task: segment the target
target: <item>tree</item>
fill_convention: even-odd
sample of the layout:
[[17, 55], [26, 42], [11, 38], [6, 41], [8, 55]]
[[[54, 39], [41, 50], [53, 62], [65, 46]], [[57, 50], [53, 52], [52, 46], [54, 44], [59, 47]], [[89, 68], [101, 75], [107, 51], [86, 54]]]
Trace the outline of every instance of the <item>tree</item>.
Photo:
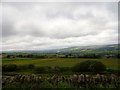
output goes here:
[[82, 62], [78, 64], [73, 67], [73, 71], [78, 72], [101, 72], [106, 70], [106, 66], [102, 63], [99, 61], [88, 60], [83, 62]]
[[10, 55], [7, 55], [7, 58], [10, 58]]

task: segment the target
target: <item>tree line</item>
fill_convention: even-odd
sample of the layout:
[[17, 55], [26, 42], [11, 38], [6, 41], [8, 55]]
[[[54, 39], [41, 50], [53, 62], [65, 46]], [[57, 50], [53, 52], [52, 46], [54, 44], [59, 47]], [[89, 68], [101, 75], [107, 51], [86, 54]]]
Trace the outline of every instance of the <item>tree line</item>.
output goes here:
[[102, 53], [103, 54], [99, 53], [101, 54], [93, 53], [70, 53], [58, 54], [60, 53], [50, 54], [51, 53], [47, 54], [26, 54], [28, 53], [24, 54], [20, 54], [19, 53], [15, 54], [3, 54], [2, 57], [5, 58], [120, 58], [120, 54], [118, 53], [114, 54], [110, 54]]

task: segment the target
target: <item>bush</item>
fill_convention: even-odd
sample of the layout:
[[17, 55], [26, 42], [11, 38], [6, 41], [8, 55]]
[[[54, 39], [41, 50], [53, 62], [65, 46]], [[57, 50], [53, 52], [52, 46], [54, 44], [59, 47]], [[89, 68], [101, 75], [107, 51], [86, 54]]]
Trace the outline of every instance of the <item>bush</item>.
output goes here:
[[69, 67], [60, 67], [60, 71], [63, 72], [70, 72], [71, 70], [71, 68]]
[[25, 70], [34, 69], [36, 67], [32, 64], [27, 64], [23, 65], [19, 65], [17, 68], [17, 70]]
[[33, 69], [35, 66], [33, 64], [29, 64], [28, 67], [28, 69]]
[[107, 69], [106, 71], [109, 73], [111, 73], [120, 74], [120, 69]]
[[28, 69], [28, 65], [19, 65], [17, 69], [18, 70], [27, 70]]
[[60, 72], [61, 70], [61, 68], [59, 66], [55, 66], [54, 68], [54, 72]]
[[43, 81], [40, 85], [41, 88], [53, 88], [53, 85], [47, 81], [45, 81], [47, 80]]
[[37, 74], [41, 73], [45, 73], [46, 72], [45, 67], [36, 67], [35, 69], [35, 73], [39, 73]]
[[[71, 85], [66, 82], [59, 82], [57, 86], [59, 88], [63, 88], [63, 89], [64, 90], [64, 88], [72, 88], [71, 87]], [[72, 90], [73, 89], [71, 89], [71, 90]]]
[[2, 68], [3, 72], [7, 72], [6, 71], [8, 72], [15, 71], [17, 70], [17, 65], [13, 64], [9, 64], [7, 65], [3, 65]]
[[98, 61], [88, 60], [83, 62], [82, 62], [73, 67], [73, 71], [78, 72], [101, 72], [106, 70], [106, 66], [102, 63]]

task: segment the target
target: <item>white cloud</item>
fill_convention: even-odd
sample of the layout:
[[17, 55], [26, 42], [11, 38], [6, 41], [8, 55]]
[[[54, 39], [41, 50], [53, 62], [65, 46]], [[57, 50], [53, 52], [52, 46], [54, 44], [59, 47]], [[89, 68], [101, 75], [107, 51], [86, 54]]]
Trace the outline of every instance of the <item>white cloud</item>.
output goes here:
[[3, 50], [15, 49], [38, 49], [59, 48], [72, 46], [93, 45], [117, 43], [118, 36], [117, 23], [117, 3], [38, 3], [14, 3], [16, 4], [10, 3], [4, 3], [3, 6]]

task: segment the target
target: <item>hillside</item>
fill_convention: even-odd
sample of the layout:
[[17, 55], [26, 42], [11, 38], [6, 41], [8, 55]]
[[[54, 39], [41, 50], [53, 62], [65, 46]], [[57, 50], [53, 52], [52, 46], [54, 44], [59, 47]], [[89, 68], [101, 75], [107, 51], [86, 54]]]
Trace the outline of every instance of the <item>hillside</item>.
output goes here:
[[109, 45], [101, 45], [87, 46], [83, 46], [73, 47], [61, 49], [56, 52], [63, 53], [118, 53], [119, 48], [118, 48], [120, 45], [120, 44], [113, 44]]
[[86, 54], [90, 54], [94, 53], [99, 54], [103, 53], [103, 54], [107, 53], [108, 54], [117, 54], [118, 53], [120, 44], [112, 44], [108, 45], [100, 45], [86, 46], [78, 46], [65, 48], [57, 49], [43, 50], [38, 50], [40, 49], [36, 50], [21, 50], [17, 51], [19, 50], [9, 51], [4, 51], [1, 53], [56, 53], [63, 54], [68, 53], [83, 54], [81, 53]]

